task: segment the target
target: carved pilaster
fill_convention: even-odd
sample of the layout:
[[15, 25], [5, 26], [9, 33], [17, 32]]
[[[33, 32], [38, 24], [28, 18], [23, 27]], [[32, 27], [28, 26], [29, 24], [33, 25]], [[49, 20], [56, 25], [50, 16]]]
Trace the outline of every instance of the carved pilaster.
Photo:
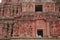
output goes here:
[[51, 38], [50, 33], [50, 23], [51, 22], [47, 21], [47, 34], [49, 38]]
[[6, 23], [5, 22], [3, 29], [4, 30], [3, 33], [4, 31], [3, 35], [4, 33], [4, 38], [7, 38], [8, 35], [7, 30], [8, 32], [7, 27]]
[[9, 24], [9, 27], [8, 30], [9, 28], [8, 32], [10, 38], [12, 36], [11, 31], [12, 33], [12, 28], [13, 28], [11, 24]]

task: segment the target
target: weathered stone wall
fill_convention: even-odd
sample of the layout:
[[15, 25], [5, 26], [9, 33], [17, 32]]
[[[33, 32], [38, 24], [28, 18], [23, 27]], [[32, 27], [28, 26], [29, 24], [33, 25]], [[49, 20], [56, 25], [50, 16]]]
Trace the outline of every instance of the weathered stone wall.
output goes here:
[[[0, 17], [1, 17], [1, 20], [0, 21], [3, 21], [3, 23], [1, 22], [2, 24], [0, 24], [1, 27], [0, 27], [0, 31], [1, 32], [0, 35], [3, 35], [5, 37], [7, 36], [7, 37], [19, 37], [20, 38], [20, 37], [38, 37], [37, 32], [38, 29], [42, 29], [43, 30], [43, 37], [54, 36], [55, 37], [56, 36], [57, 37], [57, 36], [60, 36], [59, 32], [60, 33], [60, 29], [59, 28], [60, 28], [60, 23], [57, 22], [56, 24], [54, 20], [55, 18], [57, 18], [58, 14], [57, 15], [54, 15], [54, 12], [56, 14], [55, 12], [58, 12], [59, 8], [58, 8], [59, 6], [57, 6], [55, 7], [55, 3], [54, 2], [21, 2], [20, 4], [18, 0], [11, 0], [12, 2], [9, 2], [7, 0], [3, 0], [1, 6], [0, 6]], [[43, 11], [39, 11], [39, 12], [37, 12], [35, 11], [35, 7], [36, 5], [42, 5], [42, 9], [43, 9]], [[39, 40], [39, 39], [31, 39], [31, 40]], [[11, 26], [11, 24], [15, 24]], [[12, 33], [11, 33], [11, 29], [12, 29]], [[11, 21], [12, 20], [12, 23], [10, 23]], [[2, 25], [4, 23], [6, 24]], [[5, 27], [3, 28], [3, 26]], [[12, 34], [13, 36], [11, 36]], [[41, 40], [43, 40], [42, 38]], [[23, 39], [20, 39], [23, 40]], [[24, 39], [27, 40], [27, 39]], [[11, 18], [11, 17], [13, 17]], [[6, 18], [8, 18], [6, 19]], [[51, 21], [51, 20], [53, 20]], [[51, 22], [53, 22], [51, 23]], [[12, 28], [12, 27], [14, 27]], [[59, 29], [57, 30], [57, 29]], [[4, 30], [2, 31], [2, 30]], [[49, 40], [51, 40], [49, 39]], [[5, 3], [5, 4], [4, 4]], [[47, 13], [46, 12], [47, 12]], [[9, 19], [10, 18], [10, 19]], [[13, 20], [12, 19], [13, 19]], [[47, 20], [48, 20], [48, 21]], [[50, 21], [49, 20], [50, 20]], [[53, 21], [54, 21], [54, 22]], [[10, 23], [10, 24], [9, 23]], [[58, 25], [57, 24], [58, 24]], [[57, 28], [56, 28], [57, 27]], [[18, 39], [19, 40], [19, 39]], [[29, 40], [30, 40], [30, 39]], [[53, 40], [53, 39], [52, 39]]]
[[14, 40], [60, 40], [60, 39], [50, 39], [46, 38], [48, 39], [11, 39]]
[[60, 40], [60, 38], [17, 38], [19, 39], [16, 38], [14, 39], [0, 39], [1, 40]]

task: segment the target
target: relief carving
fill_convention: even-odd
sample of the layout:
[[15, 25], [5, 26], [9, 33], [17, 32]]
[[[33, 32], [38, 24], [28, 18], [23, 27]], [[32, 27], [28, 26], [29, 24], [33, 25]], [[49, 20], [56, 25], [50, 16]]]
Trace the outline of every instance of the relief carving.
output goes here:
[[[20, 36], [24, 36], [22, 37], [26, 36], [24, 37], [31, 36], [32, 36], [32, 27], [29, 22], [23, 22], [25, 21], [21, 22], [20, 22], [19, 26], [19, 30]], [[17, 27], [15, 31], [19, 31], [17, 29]]]

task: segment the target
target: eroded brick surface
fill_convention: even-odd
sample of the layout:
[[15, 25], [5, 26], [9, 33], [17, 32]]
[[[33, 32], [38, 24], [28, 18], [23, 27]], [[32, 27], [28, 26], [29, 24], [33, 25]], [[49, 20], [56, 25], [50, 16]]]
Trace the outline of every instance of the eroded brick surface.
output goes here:
[[[16, 0], [9, 0], [11, 1], [7, 0], [2, 0], [2, 3], [0, 5], [0, 38], [12, 38], [10, 37], [17, 38], [41, 38], [42, 35], [43, 38], [47, 37], [51, 38], [49, 37], [59, 37], [60, 35], [60, 19], [59, 6], [60, 8], [59, 4], [57, 4], [53, 2], [38, 2], [40, 1], [33, 2], [29, 1], [31, 2], [24, 2], [21, 0], [20, 1]], [[39, 33], [38, 31], [39, 29]]]

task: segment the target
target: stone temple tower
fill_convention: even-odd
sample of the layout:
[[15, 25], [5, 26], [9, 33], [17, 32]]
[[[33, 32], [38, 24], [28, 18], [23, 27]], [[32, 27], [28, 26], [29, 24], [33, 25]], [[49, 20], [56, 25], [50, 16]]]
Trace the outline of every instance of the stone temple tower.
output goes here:
[[2, 0], [2, 3], [0, 3], [0, 38], [43, 38], [48, 37], [46, 38], [55, 37], [59, 37], [60, 35], [60, 5], [59, 7], [60, 2], [55, 0]]

